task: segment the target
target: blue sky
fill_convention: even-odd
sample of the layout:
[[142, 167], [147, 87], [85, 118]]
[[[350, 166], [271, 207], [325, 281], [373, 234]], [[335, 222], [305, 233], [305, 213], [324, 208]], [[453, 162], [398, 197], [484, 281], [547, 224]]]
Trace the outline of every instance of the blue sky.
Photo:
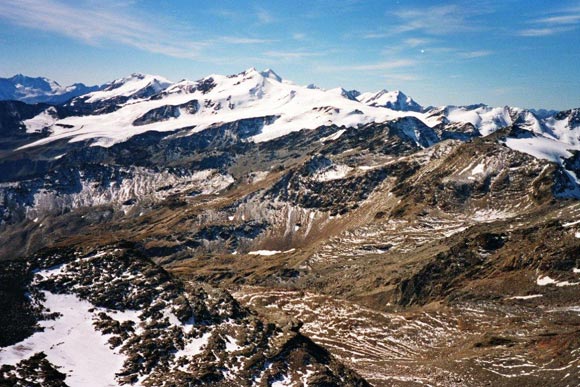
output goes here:
[[488, 0], [447, 2], [433, 1], [365, 1], [359, 0], [260, 1], [126, 0], [0, 0], [0, 78], [20, 73], [51, 78], [62, 84], [81, 82], [89, 84], [102, 83], [136, 72], [159, 74], [172, 80], [197, 79], [213, 73], [228, 74], [237, 73], [250, 67], [274, 69], [281, 76], [300, 84], [314, 83], [324, 88], [341, 87], [366, 91], [383, 89], [402, 90], [424, 105], [487, 103], [494, 106], [505, 105], [539, 108], [565, 109], [580, 106], [580, 0]]

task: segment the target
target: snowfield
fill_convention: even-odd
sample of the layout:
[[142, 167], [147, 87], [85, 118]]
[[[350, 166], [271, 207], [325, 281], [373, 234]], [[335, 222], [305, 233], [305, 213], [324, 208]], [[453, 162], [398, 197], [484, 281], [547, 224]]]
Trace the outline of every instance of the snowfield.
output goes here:
[[[94, 387], [117, 386], [115, 379], [115, 373], [121, 370], [126, 357], [109, 348], [108, 335], [103, 335], [93, 328], [93, 312], [89, 311], [94, 308], [92, 304], [73, 295], [63, 294], [55, 294], [43, 291], [46, 301], [42, 304], [53, 313], [58, 313], [62, 316], [54, 320], [47, 320], [40, 322], [43, 332], [38, 332], [23, 341], [12, 346], [0, 349], [0, 364], [15, 365], [20, 361], [39, 352], [45, 352], [48, 360], [60, 368], [60, 372], [67, 374], [66, 383], [72, 387]], [[90, 351], [85, 350], [90, 347]]]

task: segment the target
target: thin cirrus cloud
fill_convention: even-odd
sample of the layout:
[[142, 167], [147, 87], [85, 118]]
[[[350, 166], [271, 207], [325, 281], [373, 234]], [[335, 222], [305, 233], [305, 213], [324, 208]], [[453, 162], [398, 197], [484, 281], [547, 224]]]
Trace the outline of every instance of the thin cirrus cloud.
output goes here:
[[577, 8], [564, 10], [551, 15], [552, 16], [544, 16], [531, 21], [532, 27], [530, 28], [523, 29], [517, 32], [518, 36], [529, 37], [539, 37], [550, 36], [568, 32], [576, 29], [580, 23], [580, 7]]
[[493, 54], [493, 51], [489, 50], [477, 50], [475, 51], [469, 51], [459, 52], [458, 56], [465, 59], [471, 59], [483, 57], [488, 56]]
[[298, 32], [292, 34], [292, 38], [295, 40], [301, 41], [306, 39], [307, 37], [308, 36], [304, 33]]
[[0, 17], [14, 24], [29, 28], [55, 33], [93, 45], [106, 41], [114, 41], [143, 50], [175, 57], [196, 59], [205, 43], [194, 43], [190, 41], [176, 41], [172, 39], [164, 32], [149, 24], [128, 15], [123, 15], [119, 9], [111, 10], [95, 8], [88, 6], [73, 6], [50, 0], [5, 0], [0, 3]]
[[408, 38], [403, 41], [405, 45], [413, 48], [421, 46], [423, 46], [432, 42], [432, 40], [431, 39], [419, 38]]
[[388, 81], [394, 81], [413, 82], [418, 81], [423, 79], [422, 77], [416, 74], [408, 74], [394, 73], [390, 73], [385, 75], [382, 77]]
[[276, 19], [268, 10], [260, 8], [261, 9], [257, 9], [256, 16], [257, 20], [262, 24], [268, 24], [273, 23], [277, 20]]
[[491, 12], [487, 7], [471, 7], [464, 5], [451, 4], [451, 5], [436, 6], [416, 8], [405, 8], [390, 12], [387, 15], [396, 19], [388, 30], [368, 33], [362, 37], [369, 39], [383, 38], [403, 33], [415, 32], [419, 32], [430, 35], [446, 35], [459, 32], [476, 30], [480, 27], [475, 19], [476, 16]]
[[191, 37], [191, 32], [176, 30], [177, 24], [170, 26], [154, 22], [144, 14], [141, 18], [134, 17], [117, 5], [108, 5], [102, 2], [98, 8], [88, 3], [72, 5], [53, 0], [2, 0], [0, 4], [0, 18], [20, 26], [54, 33], [92, 45], [96, 45], [109, 41], [115, 42], [149, 52], [178, 58], [193, 59], [200, 59], [205, 48], [221, 44], [261, 44], [274, 42], [273, 40], [232, 36], [217, 37], [212, 39], [198, 40]]
[[579, 22], [580, 22], [580, 14], [576, 14], [572, 15], [567, 15], [555, 16], [543, 18], [537, 21], [541, 23], [552, 24], [560, 25], [575, 24]]
[[260, 44], [271, 43], [276, 42], [276, 40], [270, 39], [252, 38], [249, 38], [230, 36], [226, 36], [218, 39], [215, 41], [219, 41], [230, 44]]
[[386, 47], [380, 52], [384, 55], [388, 55], [392, 56], [401, 54], [404, 51], [409, 49], [416, 50], [420, 48], [420, 52], [422, 54], [422, 62], [429, 61], [429, 58], [447, 58], [448, 60], [465, 59], [472, 59], [486, 57], [494, 54], [494, 51], [485, 49], [473, 50], [468, 50], [451, 47], [434, 45], [435, 41], [427, 39], [411, 38], [403, 41], [403, 44]]
[[271, 58], [274, 58], [282, 60], [289, 60], [304, 59], [304, 58], [321, 56], [324, 54], [320, 52], [296, 51], [286, 51], [272, 50], [264, 52], [264, 56]]
[[420, 8], [406, 9], [392, 12], [401, 22], [400, 26], [395, 26], [394, 31], [399, 32], [422, 31], [434, 35], [441, 35], [469, 29], [467, 21], [468, 16], [468, 12], [464, 9], [456, 5], [448, 5], [444, 6], [436, 6], [425, 8]]
[[398, 59], [396, 60], [379, 62], [375, 63], [355, 65], [333, 66], [324, 66], [319, 70], [328, 71], [381, 71], [409, 67], [416, 65], [417, 61], [409, 59]]
[[541, 37], [554, 35], [567, 32], [575, 29], [575, 27], [547, 27], [545, 28], [531, 28], [522, 30], [518, 32], [518, 36], [529, 37]]

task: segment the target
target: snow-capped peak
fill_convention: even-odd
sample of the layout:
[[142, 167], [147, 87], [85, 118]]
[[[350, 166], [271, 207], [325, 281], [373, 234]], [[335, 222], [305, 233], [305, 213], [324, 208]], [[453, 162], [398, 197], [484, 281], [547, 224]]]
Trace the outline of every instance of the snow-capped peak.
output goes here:
[[140, 98], [158, 93], [174, 83], [161, 76], [137, 73], [133, 74], [113, 81], [103, 86], [102, 90], [91, 93], [83, 97], [85, 103], [94, 103], [100, 101], [119, 97], [126, 98]]
[[[255, 67], [252, 67], [238, 74], [233, 75], [229, 76], [230, 78], [239, 77], [241, 76], [245, 78], [260, 78], [269, 79], [278, 82], [283, 82], [283, 79], [272, 69], [268, 68], [262, 71], [257, 70]], [[215, 75], [215, 74], [210, 77], [221, 77], [221, 75]]]
[[561, 112], [560, 112], [548, 118], [544, 121], [547, 131], [550, 137], [556, 138], [564, 142], [580, 148], [580, 108], [570, 110]]
[[8, 79], [15, 83], [17, 88], [24, 88], [37, 89], [49, 92], [55, 93], [61, 91], [62, 87], [58, 82], [49, 79], [45, 77], [38, 77], [32, 78], [19, 73]]
[[[71, 102], [72, 107], [77, 102], [89, 105], [78, 109], [82, 115], [66, 117], [48, 128], [52, 135], [28, 146], [38, 145], [62, 138], [68, 138], [72, 141], [93, 140], [95, 145], [109, 146], [146, 131], [170, 131], [187, 127], [194, 127], [197, 132], [216, 124], [263, 117], [271, 117], [261, 130], [252, 137], [253, 141], [266, 141], [302, 129], [312, 129], [325, 125], [341, 125], [354, 127], [371, 122], [380, 122], [406, 115], [416, 115], [420, 113], [395, 111], [387, 108], [365, 105], [358, 101], [353, 93], [341, 88], [332, 90], [314, 89], [285, 81], [271, 69], [261, 71], [251, 68], [243, 72], [230, 76], [214, 74], [194, 82], [185, 80], [172, 84], [164, 78], [152, 75], [134, 74], [107, 84], [103, 90], [89, 94]], [[96, 113], [87, 116], [85, 111]], [[91, 111], [91, 103], [96, 104]]]
[[406, 95], [402, 92], [397, 90], [391, 91], [384, 89], [377, 92], [373, 92], [363, 93], [358, 96], [358, 100], [363, 103], [370, 106], [383, 107], [395, 110], [406, 111], [414, 111], [418, 112], [422, 110], [422, 107], [411, 98]]
[[356, 93], [354, 93], [345, 89], [341, 87], [340, 87], [328, 90], [328, 93], [339, 95], [350, 100], [354, 101], [358, 101]]
[[278, 82], [282, 82], [282, 78], [275, 72], [271, 69], [268, 68], [260, 73], [263, 77], [274, 80]]
[[547, 120], [539, 120], [532, 112], [518, 108], [502, 107], [495, 108], [480, 104], [460, 107], [450, 106], [425, 110], [403, 92], [383, 90], [361, 94], [341, 88], [328, 90], [297, 85], [284, 80], [271, 69], [261, 71], [252, 68], [233, 75], [211, 75], [196, 81], [183, 80], [175, 84], [162, 77], [137, 73], [111, 82], [101, 90], [71, 101], [87, 104], [78, 108], [79, 114], [60, 119], [48, 113], [26, 124], [30, 131], [48, 131], [51, 135], [25, 147], [39, 145], [60, 139], [75, 141], [91, 140], [96, 145], [109, 146], [148, 131], [166, 132], [187, 128], [196, 128], [187, 133], [194, 133], [215, 125], [254, 118], [263, 123], [249, 139], [257, 142], [266, 141], [303, 129], [312, 129], [327, 125], [355, 127], [372, 122], [382, 122], [404, 117], [415, 117], [432, 128], [442, 123], [469, 123], [473, 129], [473, 135], [486, 135], [506, 126], [513, 125], [563, 143], [580, 146], [580, 140], [577, 111], [559, 115]]

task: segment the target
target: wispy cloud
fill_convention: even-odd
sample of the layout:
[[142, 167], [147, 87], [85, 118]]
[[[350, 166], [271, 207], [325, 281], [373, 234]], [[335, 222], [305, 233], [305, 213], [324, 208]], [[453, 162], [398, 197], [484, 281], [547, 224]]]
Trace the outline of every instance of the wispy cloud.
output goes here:
[[538, 19], [537, 22], [540, 23], [555, 25], [559, 25], [576, 24], [580, 21], [580, 14], [575, 14], [571, 15], [567, 15], [547, 17], [546, 18]]
[[272, 58], [275, 58], [279, 60], [290, 60], [301, 59], [309, 57], [316, 57], [323, 56], [323, 53], [319, 52], [299, 51], [287, 51], [273, 50], [264, 52], [264, 56]]
[[496, 95], [506, 95], [515, 91], [519, 89], [518, 87], [496, 87], [492, 89], [491, 88], [491, 92]]
[[[236, 36], [221, 36], [213, 37], [199, 32], [177, 22], [162, 21], [152, 15], [137, 13], [131, 2], [113, 1], [104, 1], [98, 2], [83, 0], [73, 4], [55, 0], [1, 0], [0, 5], [0, 18], [19, 26], [55, 33], [94, 46], [109, 42], [114, 42], [149, 52], [173, 57], [200, 60], [207, 60], [210, 56], [203, 52], [209, 48], [227, 45], [254, 45], [271, 43], [275, 40], [256, 37]], [[222, 17], [233, 16], [226, 10], [218, 10]], [[195, 38], [202, 35], [203, 39]]]
[[485, 49], [468, 50], [445, 46], [435, 45], [436, 41], [425, 39], [406, 39], [402, 44], [386, 47], [380, 53], [386, 56], [400, 56], [405, 53], [412, 53], [416, 55], [419, 51], [421, 54], [422, 63], [437, 58], [440, 60], [445, 59], [451, 61], [459, 59], [472, 59], [484, 57], [494, 54], [494, 51]]
[[220, 8], [221, 9], [215, 9], [209, 10], [209, 14], [225, 19], [232, 20], [236, 19], [239, 15], [239, 13], [237, 13], [232, 10]]
[[271, 39], [253, 38], [240, 37], [230, 36], [225, 36], [220, 38], [213, 41], [219, 41], [224, 43], [233, 44], [262, 44], [275, 42], [276, 40]]
[[381, 49], [380, 53], [386, 57], [392, 58], [393, 57], [402, 57], [406, 55], [415, 55], [419, 52], [423, 53], [427, 50], [437, 50], [438, 48], [436, 45], [439, 41], [427, 38], [411, 37], [399, 41], [395, 40], [391, 40], [394, 42], [386, 46]]
[[[449, 4], [451, 5], [434, 6], [428, 7], [404, 8], [388, 12], [387, 16], [395, 20], [390, 20], [388, 28], [368, 32], [361, 36], [366, 39], [380, 39], [406, 33], [420, 33], [423, 35], [434, 36], [449, 35], [461, 32], [481, 30], [483, 26], [479, 24], [477, 17], [493, 12], [491, 8], [484, 6], [475, 7], [468, 4]], [[421, 44], [422, 38], [416, 41], [409, 39], [410, 44], [416, 43]]]
[[423, 78], [416, 74], [398, 73], [390, 73], [388, 74], [383, 76], [384, 79], [391, 81], [400, 81], [409, 82], [418, 81], [422, 79]]
[[554, 35], [570, 31], [575, 29], [575, 27], [547, 27], [545, 28], [532, 28], [521, 30], [518, 33], [519, 36], [528, 37], [541, 37]]
[[306, 39], [307, 35], [304, 33], [293, 33], [292, 36], [293, 39], [296, 40], [300, 41]]
[[571, 31], [577, 29], [580, 22], [580, 7], [575, 8], [566, 9], [551, 13], [550, 15], [545, 16], [535, 19], [530, 22], [531, 28], [522, 29], [517, 32], [518, 36], [531, 37], [541, 37], [559, 34]]
[[478, 50], [474, 51], [467, 51], [459, 52], [459, 57], [466, 59], [471, 59], [483, 57], [493, 54], [493, 51], [489, 50]]
[[362, 35], [362, 38], [367, 39], [380, 39], [392, 36], [394, 32], [390, 31], [388, 32], [372, 32], [366, 33]]
[[423, 46], [432, 42], [432, 40], [431, 39], [421, 38], [408, 38], [403, 41], [405, 45], [414, 48], [419, 46]]
[[417, 61], [409, 59], [396, 59], [396, 60], [365, 64], [356, 65], [332, 66], [324, 66], [321, 70], [334, 71], [382, 71], [389, 70], [406, 67], [410, 67], [416, 65]]
[[261, 24], [269, 24], [275, 22], [276, 18], [267, 10], [262, 8], [258, 8], [256, 13], [256, 17]]
[[453, 4], [449, 5], [415, 8], [408, 8], [396, 11], [392, 13], [395, 17], [399, 19], [400, 24], [394, 26], [391, 30], [395, 33], [400, 33], [414, 31], [421, 31], [428, 34], [435, 35], [442, 35], [471, 30], [476, 29], [476, 22], [471, 19], [475, 16], [491, 12], [487, 7], [474, 7], [463, 5]]
[[14, 24], [25, 27], [55, 33], [93, 45], [97, 45], [103, 42], [112, 41], [147, 51], [182, 58], [197, 58], [207, 42], [197, 42], [185, 37], [179, 38], [179, 34], [168, 32], [163, 28], [134, 17], [118, 7], [108, 8], [102, 4], [82, 2], [72, 5], [52, 0], [2, 0], [0, 4], [0, 17]]
[[453, 54], [457, 54], [460, 50], [456, 48], [443, 46], [429, 46], [424, 49], [424, 53], [431, 54], [441, 54], [449, 56]]

